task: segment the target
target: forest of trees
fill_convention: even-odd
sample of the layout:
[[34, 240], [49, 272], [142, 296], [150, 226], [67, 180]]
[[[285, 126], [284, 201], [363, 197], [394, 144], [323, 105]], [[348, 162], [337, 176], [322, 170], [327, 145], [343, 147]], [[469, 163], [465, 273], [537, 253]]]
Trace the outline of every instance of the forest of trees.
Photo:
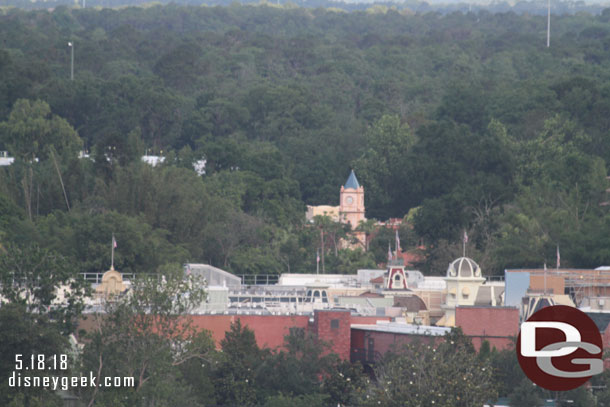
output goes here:
[[[422, 271], [442, 274], [450, 260], [459, 254], [463, 229], [470, 234], [469, 254], [481, 263], [486, 274], [501, 273], [505, 268], [552, 265], [559, 245], [563, 266], [594, 267], [609, 263], [606, 198], [610, 116], [610, 28], [610, 8], [599, 15], [554, 16], [551, 48], [545, 48], [545, 18], [509, 13], [410, 14], [391, 10], [346, 13], [330, 10], [259, 6], [193, 7], [171, 5], [115, 10], [56, 8], [53, 12], [6, 10], [0, 18], [0, 147], [16, 158], [14, 164], [0, 169], [0, 241], [20, 246], [33, 243], [67, 257], [82, 273], [107, 270], [110, 235], [114, 233], [119, 244], [115, 266], [124, 272], [151, 272], [167, 263], [206, 262], [242, 274], [314, 271], [320, 228], [334, 239], [325, 239], [326, 269], [343, 273], [384, 262], [391, 233], [374, 233], [370, 252], [338, 250], [335, 244], [346, 228], [321, 220], [311, 227], [304, 222], [305, 204], [337, 204], [339, 188], [353, 167], [365, 188], [367, 218], [409, 217], [401, 233], [404, 248], [423, 240], [426, 248]], [[154, 168], [139, 161], [144, 153], [164, 155], [164, 164]], [[192, 171], [193, 161], [207, 160], [204, 176]], [[70, 81], [70, 42], [74, 43], [75, 77]], [[81, 149], [88, 151], [91, 159], [77, 159]]]
[[[273, 274], [315, 271], [317, 250], [322, 248], [327, 273], [352, 273], [384, 262], [394, 231], [357, 225], [372, 237], [369, 251], [344, 249], [339, 242], [348, 238], [349, 228], [324, 217], [305, 222], [306, 204], [337, 204], [340, 186], [353, 168], [364, 187], [368, 219], [405, 218], [400, 233], [403, 249], [424, 242], [422, 272], [443, 275], [449, 262], [461, 254], [461, 235], [469, 233], [468, 255], [481, 264], [484, 275], [501, 274], [505, 268], [553, 266], [560, 247], [562, 267], [594, 267], [610, 264], [610, 221], [607, 172], [610, 161], [610, 8], [596, 15], [581, 13], [553, 16], [551, 47], [546, 47], [546, 18], [512, 13], [420, 13], [378, 5], [360, 11], [282, 6], [233, 4], [227, 7], [169, 5], [96, 10], [58, 6], [52, 11], [0, 10], [0, 148], [14, 158], [12, 165], [0, 167], [0, 289], [9, 303], [0, 307], [0, 406], [54, 406], [55, 395], [33, 389], [7, 391], [5, 378], [14, 367], [14, 353], [66, 353], [88, 288], [78, 273], [107, 271], [112, 237], [116, 237], [115, 269], [140, 274], [133, 295], [109, 306], [107, 317], [88, 335], [81, 355], [70, 364], [75, 371], [137, 376], [137, 389], [81, 391], [80, 398], [98, 406], [249, 405], [283, 406], [344, 405], [469, 405], [511, 393], [519, 406], [534, 405], [548, 395], [524, 381], [511, 353], [485, 350], [477, 355], [458, 331], [438, 348], [415, 344], [375, 366], [374, 381], [359, 366], [346, 364], [324, 351], [324, 345], [296, 330], [288, 336], [283, 351], [259, 349], [251, 332], [235, 324], [217, 352], [207, 334], [194, 330], [179, 316], [206, 293], [192, 291], [185, 297], [182, 278], [156, 286], [154, 273], [182, 276], [181, 265], [188, 261], [209, 263], [239, 274]], [[398, 385], [412, 360], [421, 360], [439, 378], [451, 379], [456, 372], [469, 383], [465, 388], [439, 387], [421, 375], [412, 387]], [[54, 304], [53, 287], [70, 283], [73, 293], [62, 306]], [[592, 406], [589, 391], [581, 390], [568, 395], [579, 405]], [[155, 167], [141, 161], [143, 154], [163, 155], [165, 162]], [[597, 394], [598, 405], [609, 405], [610, 391]], [[205, 159], [205, 174], [194, 172], [193, 163]], [[74, 80], [70, 80], [71, 50], [74, 54]], [[33, 294], [24, 300], [21, 289]]]
[[[196, 0], [164, 0], [151, 2], [150, 0], [2, 0], [0, 7], [14, 7], [27, 10], [36, 9], [53, 9], [60, 6], [91, 8], [112, 8], [130, 6], [138, 6], [147, 7], [153, 5], [171, 4], [197, 6], [229, 6], [238, 4], [249, 5], [258, 5], [265, 4], [272, 7], [332, 8], [336, 11], [360, 11], [377, 12], [392, 9], [408, 13], [422, 13], [437, 12], [443, 14], [458, 12], [472, 12], [487, 11], [493, 13], [515, 12], [519, 14], [523, 13], [531, 15], [546, 15], [548, 8], [547, 2], [543, 0], [534, 0], [510, 2], [497, 0], [492, 2], [469, 2], [462, 0], [434, 0], [430, 1], [418, 0], [390, 0], [378, 1], [328, 0], [209, 0], [202, 1]], [[587, 2], [580, 0], [564, 0], [551, 2], [551, 13], [560, 15], [586, 13], [598, 15], [605, 9], [604, 2]]]

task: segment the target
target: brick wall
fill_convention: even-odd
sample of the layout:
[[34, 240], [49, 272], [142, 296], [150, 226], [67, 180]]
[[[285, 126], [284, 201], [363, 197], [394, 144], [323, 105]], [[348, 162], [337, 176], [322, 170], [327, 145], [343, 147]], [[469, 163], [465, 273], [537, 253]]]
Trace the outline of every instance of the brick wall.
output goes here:
[[[310, 316], [281, 316], [265, 315], [261, 316], [247, 315], [193, 315], [193, 324], [200, 329], [206, 329], [210, 331], [218, 348], [225, 334], [230, 328], [231, 323], [240, 318], [242, 325], [253, 330], [259, 347], [267, 347], [273, 349], [283, 346], [285, 336], [289, 334], [290, 328], [302, 328], [310, 331], [320, 339], [330, 344], [333, 352], [338, 354], [342, 359], [349, 360], [350, 351], [351, 321], [350, 311], [345, 310], [319, 310], [314, 313], [314, 322], [309, 325]], [[389, 319], [384, 317], [380, 318], [367, 317], [358, 319], [358, 323], [374, 323], [378, 319]]]
[[312, 328], [313, 333], [320, 339], [331, 344], [331, 350], [341, 358], [345, 360], [349, 360], [350, 354], [351, 322], [351, 315], [349, 310], [316, 310], [314, 313], [314, 322]]
[[483, 341], [487, 340], [493, 348], [504, 349], [511, 347], [513, 342], [511, 337], [517, 337], [519, 330], [519, 309], [511, 307], [457, 307], [455, 323], [461, 328], [465, 335], [471, 337], [473, 344], [478, 351]]
[[563, 276], [554, 276], [546, 275], [546, 279], [544, 275], [530, 275], [530, 289], [536, 291], [540, 292], [544, 292], [546, 286], [547, 292], [557, 294], [564, 294], [565, 290], [565, 280]]
[[289, 315], [291, 316], [257, 315], [192, 315], [194, 326], [203, 329], [209, 330], [217, 346], [220, 347], [220, 341], [225, 338], [225, 334], [230, 328], [231, 323], [240, 320], [242, 325], [254, 331], [257, 343], [259, 347], [267, 347], [273, 349], [283, 346], [284, 340], [284, 336], [288, 335], [291, 327], [308, 329], [309, 316]]

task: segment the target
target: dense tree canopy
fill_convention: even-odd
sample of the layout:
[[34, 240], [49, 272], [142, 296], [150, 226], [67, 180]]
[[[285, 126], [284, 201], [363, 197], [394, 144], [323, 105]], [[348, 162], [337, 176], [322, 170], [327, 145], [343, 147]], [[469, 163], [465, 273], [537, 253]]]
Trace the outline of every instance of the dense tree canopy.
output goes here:
[[[485, 350], [477, 355], [464, 337], [455, 331], [439, 345], [412, 344], [388, 357], [367, 377], [360, 366], [339, 361], [325, 345], [301, 330], [292, 330], [281, 350], [260, 349], [252, 332], [235, 322], [217, 352], [206, 333], [197, 333], [183, 316], [203, 292], [183, 286], [181, 263], [206, 262], [238, 274], [314, 273], [319, 253], [322, 273], [350, 273], [384, 264], [395, 230], [376, 226], [376, 219], [403, 218], [399, 231], [403, 249], [420, 248], [424, 273], [441, 273], [461, 251], [461, 235], [469, 233], [468, 251], [489, 275], [511, 267], [539, 267], [554, 260], [560, 246], [562, 266], [593, 267], [610, 264], [607, 169], [610, 164], [610, 29], [610, 9], [570, 2], [554, 4], [552, 47], [545, 47], [545, 19], [535, 3], [493, 4], [490, 11], [466, 12], [466, 5], [434, 6], [413, 1], [400, 5], [341, 5], [346, 10], [268, 4], [213, 7], [176, 5], [97, 9], [60, 5], [63, 1], [44, 2], [45, 10], [0, 9], [0, 145], [15, 161], [0, 168], [0, 284], [2, 297], [12, 303], [0, 306], [0, 404], [12, 406], [59, 405], [57, 396], [44, 390], [4, 391], [15, 353], [72, 353], [68, 337], [81, 310], [84, 283], [77, 273], [108, 270], [112, 238], [116, 238], [115, 268], [140, 275], [130, 296], [108, 303], [106, 318], [97, 321], [75, 369], [138, 377], [133, 389], [82, 390], [80, 397], [98, 406], [220, 405], [306, 406], [341, 405], [481, 405], [496, 395], [511, 396], [518, 405], [534, 405], [549, 395], [528, 383], [515, 365], [514, 354]], [[324, 215], [305, 222], [306, 205], [337, 205], [340, 186], [353, 168], [365, 189], [367, 220], [358, 225], [341, 224]], [[563, 395], [576, 405], [593, 406], [589, 392], [582, 389]], [[76, 290], [63, 306], [56, 303], [58, 287], [71, 285]], [[353, 229], [370, 237], [364, 245], [351, 240]], [[144, 154], [162, 157], [154, 166], [141, 161]], [[125, 4], [123, 0], [90, 0], [97, 5]], [[8, 3], [36, 9], [41, 4], [12, 0]], [[75, 78], [70, 80], [70, 51], [75, 53]], [[610, 398], [607, 390], [598, 393], [600, 406]], [[326, 0], [314, 0], [302, 5], [317, 6]]]
[[[303, 218], [306, 204], [337, 204], [338, 188], [353, 167], [366, 190], [367, 218], [402, 217], [417, 207], [409, 219], [415, 235], [412, 241], [426, 246], [424, 270], [434, 272], [445, 259], [439, 248], [454, 245], [466, 229], [485, 269], [496, 273], [507, 267], [540, 266], [560, 244], [565, 265], [588, 267], [610, 262], [600, 238], [606, 214], [605, 180], [610, 144], [607, 138], [610, 98], [606, 51], [608, 13], [553, 16], [553, 47], [546, 49], [541, 33], [545, 18], [511, 13], [415, 13], [378, 5], [365, 12], [339, 12], [333, 9], [259, 6], [203, 7], [169, 5], [119, 10], [57, 7], [54, 11], [4, 10], [0, 16], [0, 90], [0, 146], [17, 159], [0, 173], [0, 192], [3, 208], [1, 232], [7, 242], [35, 241], [76, 261], [80, 271], [103, 271], [104, 244], [113, 230], [121, 243], [116, 263], [126, 271], [150, 271], [170, 262], [206, 261], [238, 273], [306, 272], [315, 269], [316, 250], [322, 249], [331, 268], [342, 271], [371, 262], [367, 255], [341, 252], [331, 240], [323, 243]], [[382, 261], [383, 232], [368, 230], [377, 263]], [[163, 164], [153, 169], [138, 159], [146, 153], [164, 155]], [[75, 79], [69, 81], [70, 41], [75, 45]], [[193, 172], [194, 163], [205, 163], [204, 173]], [[82, 148], [91, 158], [76, 159]]]

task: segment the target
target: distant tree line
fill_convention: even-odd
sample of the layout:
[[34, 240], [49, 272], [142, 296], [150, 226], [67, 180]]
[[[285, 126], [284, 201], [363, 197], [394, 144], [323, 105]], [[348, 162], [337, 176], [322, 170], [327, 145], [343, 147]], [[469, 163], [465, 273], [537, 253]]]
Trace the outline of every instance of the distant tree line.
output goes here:
[[[393, 10], [399, 10], [417, 14], [430, 13], [450, 14], [455, 12], [468, 13], [477, 13], [481, 11], [493, 13], [503, 13], [512, 12], [518, 14], [547, 15], [547, 2], [538, 0], [513, 2], [499, 1], [489, 3], [457, 1], [438, 1], [430, 2], [415, 0], [399, 1], [360, 1], [302, 0], [242, 0], [238, 2], [226, 0], [207, 0], [203, 2], [192, 0], [163, 1], [155, 2], [144, 0], [40, 0], [33, 1], [27, 0], [5, 0], [1, 6], [18, 8], [26, 10], [43, 9], [52, 9], [62, 6], [70, 7], [113, 8], [128, 6], [137, 6], [148, 7], [161, 4], [165, 5], [170, 4], [197, 6], [229, 6], [237, 4], [248, 5], [266, 5], [278, 8], [292, 9], [296, 7], [311, 8], [327, 8], [349, 12], [356, 11], [363, 11], [375, 13], [383, 13]], [[581, 0], [577, 1], [568, 0], [553, 2], [551, 12], [555, 15], [586, 13], [594, 15], [601, 14], [607, 7], [602, 3], [589, 3]]]
[[[422, 271], [442, 274], [451, 259], [461, 254], [460, 239], [466, 229], [469, 236], [468, 254], [480, 261], [485, 273], [501, 273], [506, 267], [537, 267], [553, 263], [559, 245], [564, 266], [593, 267], [609, 263], [606, 198], [610, 118], [608, 13], [554, 16], [552, 46], [545, 48], [546, 18], [512, 13], [411, 14], [402, 9], [344, 13], [333, 10], [261, 6], [199, 7], [172, 5], [118, 10], [57, 7], [53, 12], [6, 10], [0, 18], [0, 146], [16, 158], [14, 164], [0, 169], [0, 237], [3, 244], [37, 244], [69, 258], [81, 272], [99, 272], [109, 268], [109, 241], [113, 232], [118, 240], [115, 267], [124, 272], [153, 272], [164, 265], [190, 261], [207, 262], [241, 274], [315, 271], [317, 249], [324, 251], [327, 271], [348, 273], [384, 262], [392, 232], [370, 230], [369, 251], [344, 249], [337, 243], [350, 229], [326, 222], [304, 223], [305, 204], [337, 204], [339, 188], [352, 167], [365, 187], [367, 218], [407, 217], [400, 232], [404, 249], [424, 242]], [[163, 154], [165, 163], [154, 168], [139, 161], [142, 154]], [[70, 40], [75, 46], [75, 80], [70, 80]], [[205, 159], [205, 175], [194, 173], [192, 163]], [[76, 158], [83, 148], [90, 158]]]

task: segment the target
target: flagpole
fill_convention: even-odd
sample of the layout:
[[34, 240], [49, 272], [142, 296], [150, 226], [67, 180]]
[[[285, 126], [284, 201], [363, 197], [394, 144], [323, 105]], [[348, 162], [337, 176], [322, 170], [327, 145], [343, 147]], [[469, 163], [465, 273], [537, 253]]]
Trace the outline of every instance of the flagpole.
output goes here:
[[547, 265], [545, 261], [544, 266], [544, 293], [546, 296], [547, 292]]
[[395, 259], [398, 260], [398, 256], [400, 247], [400, 239], [398, 233], [398, 229], [396, 229], [395, 234]]
[[468, 238], [466, 230], [464, 228], [464, 232], [462, 240], [463, 240], [463, 257], [466, 257], [466, 249], [465, 249]]
[[114, 270], [114, 243], [115, 241], [114, 234], [112, 234], [111, 249], [111, 270]]
[[319, 259], [320, 261], [319, 254], [319, 250], [317, 250], [316, 265], [316, 274], [319, 274]]

